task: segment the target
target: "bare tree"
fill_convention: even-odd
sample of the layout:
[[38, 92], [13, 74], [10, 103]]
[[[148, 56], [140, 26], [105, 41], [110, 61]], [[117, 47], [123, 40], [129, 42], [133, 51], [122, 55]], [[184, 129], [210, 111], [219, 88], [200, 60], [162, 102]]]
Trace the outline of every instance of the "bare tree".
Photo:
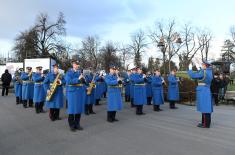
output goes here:
[[109, 67], [110, 66], [108, 65], [113, 64], [119, 67], [121, 66], [120, 61], [120, 60], [117, 55], [118, 48], [116, 47], [112, 41], [108, 41], [101, 49], [100, 57], [101, 61], [101, 67], [105, 69], [108, 73]]
[[205, 30], [200, 30], [198, 35], [198, 39], [201, 55], [201, 60], [204, 61], [206, 60], [207, 62], [209, 54], [210, 44], [213, 38], [212, 34], [209, 30], [203, 29]]
[[128, 69], [129, 64], [126, 63], [132, 58], [132, 55], [130, 47], [127, 45], [122, 44], [119, 48], [119, 53], [123, 69]]
[[[171, 69], [171, 63], [170, 63], [172, 59], [179, 51], [183, 45], [181, 42], [178, 42], [180, 38], [180, 36], [178, 32], [176, 30], [176, 25], [175, 20], [170, 20], [166, 25], [162, 22], [157, 22], [152, 30], [150, 30], [149, 37], [155, 45], [157, 47], [161, 47], [160, 51], [161, 51], [163, 58], [162, 56], [163, 64], [163, 69], [164, 75], [166, 72], [166, 62], [168, 59], [168, 66], [169, 72]], [[181, 44], [178, 44], [179, 43]]]
[[201, 38], [200, 34], [196, 34], [195, 30], [191, 25], [187, 24], [185, 24], [183, 28], [182, 33], [181, 32], [183, 39], [184, 37], [184, 43], [185, 43], [183, 48], [182, 49], [180, 53], [178, 53], [179, 59], [179, 64], [180, 70], [188, 70], [189, 68], [189, 66], [192, 61], [192, 60], [195, 56], [201, 49], [205, 47], [204, 43], [200, 42], [199, 38], [200, 39]]
[[142, 56], [142, 55], [144, 52], [144, 48], [147, 46], [146, 39], [144, 32], [141, 30], [138, 31], [131, 36], [131, 41], [133, 42], [129, 45], [131, 50], [132, 50], [134, 57], [134, 65], [139, 66], [141, 66]]
[[82, 47], [80, 51], [80, 54], [83, 55], [84, 59], [88, 60], [89, 61], [89, 65], [91, 65], [88, 67], [92, 67], [95, 70], [97, 68], [98, 64], [99, 45], [100, 45], [99, 37], [97, 36], [89, 36], [83, 40], [82, 43]]

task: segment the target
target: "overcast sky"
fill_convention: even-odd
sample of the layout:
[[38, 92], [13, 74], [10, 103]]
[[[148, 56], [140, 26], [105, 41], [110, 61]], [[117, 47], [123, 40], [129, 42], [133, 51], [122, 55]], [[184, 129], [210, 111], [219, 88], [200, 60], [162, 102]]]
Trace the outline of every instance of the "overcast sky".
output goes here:
[[[51, 20], [55, 20], [60, 11], [64, 13], [66, 21], [67, 35], [66, 39], [74, 45], [78, 43], [80, 39], [88, 35], [99, 35], [102, 40], [114, 40], [114, 41], [127, 43], [130, 38], [130, 34], [141, 28], [146, 29], [152, 26], [156, 20], [169, 19], [176, 19], [179, 26], [185, 23], [190, 23], [198, 27], [205, 27], [211, 30], [214, 36], [214, 40], [212, 45], [214, 54], [218, 56], [218, 54], [224, 39], [229, 38], [229, 28], [233, 25], [235, 25], [235, 13], [234, 8], [235, 4], [234, 0], [170, 0], [17, 0], [0, 0], [0, 53], [8, 53], [11, 49], [13, 45], [13, 40], [18, 33], [27, 29], [34, 24], [37, 15], [42, 12], [48, 14]], [[147, 56], [154, 55], [153, 51]]]

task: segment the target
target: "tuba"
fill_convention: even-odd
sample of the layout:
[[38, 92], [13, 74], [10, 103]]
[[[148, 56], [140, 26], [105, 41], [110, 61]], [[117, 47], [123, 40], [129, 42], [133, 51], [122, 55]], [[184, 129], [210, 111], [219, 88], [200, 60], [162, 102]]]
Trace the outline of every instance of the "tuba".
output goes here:
[[61, 75], [59, 72], [58, 74], [53, 82], [51, 88], [50, 86], [50, 91], [47, 95], [46, 97], [46, 101], [50, 101], [52, 98], [52, 97], [54, 94], [59, 84], [58, 81], [61, 77]]

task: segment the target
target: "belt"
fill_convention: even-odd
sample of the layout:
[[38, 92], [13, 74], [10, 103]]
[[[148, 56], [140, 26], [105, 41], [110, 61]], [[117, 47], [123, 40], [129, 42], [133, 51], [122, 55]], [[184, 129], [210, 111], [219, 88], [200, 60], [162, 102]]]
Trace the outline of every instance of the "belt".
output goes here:
[[79, 87], [84, 85], [82, 84], [74, 84], [72, 85], [67, 85], [70, 86], [76, 86]]
[[203, 83], [198, 83], [199, 86], [205, 86], [207, 84]]
[[136, 86], [145, 86], [145, 84], [133, 84]]
[[29, 83], [35, 83], [32, 81], [23, 81], [24, 84]]
[[43, 82], [35, 82], [35, 84], [43, 84]]
[[121, 86], [117, 85], [113, 86], [107, 86], [110, 88], [121, 88]]
[[[50, 86], [54, 84], [52, 83], [50, 83]], [[58, 86], [61, 86], [61, 84], [58, 84]]]

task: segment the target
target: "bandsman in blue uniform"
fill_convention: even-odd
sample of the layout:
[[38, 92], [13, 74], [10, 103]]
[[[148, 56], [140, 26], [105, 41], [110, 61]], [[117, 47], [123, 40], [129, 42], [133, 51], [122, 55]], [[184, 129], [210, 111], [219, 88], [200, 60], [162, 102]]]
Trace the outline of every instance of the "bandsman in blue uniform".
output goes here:
[[130, 84], [131, 86], [130, 81], [131, 70], [129, 70], [128, 69], [127, 74], [124, 79], [125, 93], [125, 100], [126, 102], [130, 102], [131, 98], [130, 100]]
[[152, 76], [150, 72], [148, 72], [146, 78], [145, 77], [146, 91], [147, 101], [147, 105], [151, 105], [152, 98], [152, 94], [151, 81], [151, 76]]
[[162, 111], [162, 109], [160, 109], [160, 105], [163, 105], [164, 103], [164, 102], [163, 85], [165, 81], [164, 81], [163, 77], [161, 77], [160, 71], [161, 70], [157, 69], [156, 68], [154, 76], [150, 77], [152, 78], [151, 83], [152, 90], [153, 100], [153, 110], [156, 111]]
[[23, 68], [19, 68], [15, 73], [13, 79], [15, 92], [16, 100], [16, 104], [21, 104], [22, 102], [22, 86], [21, 73], [23, 72]]
[[[34, 88], [34, 84], [32, 78], [32, 73], [33, 75], [32, 68], [33, 67], [26, 67], [26, 69], [27, 71], [22, 73], [21, 75], [21, 79], [23, 84], [22, 85], [22, 97], [23, 107], [26, 108], [29, 104], [29, 107], [33, 107], [33, 102]], [[27, 103], [28, 101], [28, 105], [27, 106]]]
[[179, 101], [179, 88], [178, 84], [179, 80], [176, 76], [176, 69], [172, 69], [172, 70], [169, 76], [168, 77], [168, 97], [169, 105], [170, 109], [177, 109], [176, 105], [175, 107], [175, 102]]
[[86, 116], [87, 115], [91, 114], [95, 114], [95, 112], [93, 110], [93, 106], [95, 103], [95, 85], [94, 78], [95, 74], [94, 76], [91, 71], [90, 71], [88, 75], [85, 75], [86, 87], [87, 90], [85, 91], [87, 92], [86, 95], [85, 111]]
[[199, 69], [201, 70], [195, 72], [191, 70], [188, 71], [188, 75], [193, 79], [195, 79], [198, 81], [198, 85], [196, 89], [196, 95], [197, 111], [201, 112], [202, 114], [202, 119], [201, 123], [198, 124], [198, 127], [203, 128], [210, 128], [211, 120], [211, 114], [213, 111], [212, 97], [210, 88], [211, 82], [213, 78], [212, 69], [210, 66], [211, 64], [207, 62], [204, 62], [202, 65], [202, 69]]
[[116, 67], [114, 65], [110, 65], [110, 70], [109, 68], [110, 73], [105, 77], [105, 82], [106, 82], [108, 87], [107, 96], [107, 121], [111, 123], [119, 120], [116, 119], [116, 112], [121, 110], [123, 105], [122, 104], [122, 98], [121, 93], [122, 83], [121, 79], [117, 76]]
[[44, 112], [43, 108], [45, 99], [46, 93], [43, 87], [43, 82], [45, 77], [44, 76], [42, 73], [42, 68], [43, 67], [40, 66], [36, 67], [36, 73], [33, 73], [32, 80], [33, 78], [34, 84], [34, 95], [33, 100], [35, 107], [36, 114], [37, 113], [42, 113]]
[[95, 86], [96, 84], [95, 92], [95, 96], [96, 104], [94, 105], [101, 105], [100, 102], [103, 92], [103, 86], [102, 88], [103, 81], [102, 77], [100, 73], [96, 73], [95, 80]]
[[131, 69], [131, 73], [129, 77], [130, 81], [130, 93], [131, 107], [135, 107], [134, 102], [134, 77], [135, 77], [137, 73], [136, 72], [136, 68], [135, 67]]
[[67, 71], [65, 78], [66, 82], [66, 94], [68, 102], [68, 110], [67, 108], [68, 114], [68, 121], [71, 131], [82, 130], [84, 130], [83, 129], [80, 124], [81, 114], [84, 113], [85, 101], [86, 96], [86, 92], [84, 88], [85, 80], [84, 76], [83, 75], [79, 69], [79, 65], [78, 61], [73, 61], [72, 64], [73, 68]]
[[143, 115], [146, 113], [143, 113], [143, 105], [146, 105], [147, 101], [146, 92], [146, 88], [144, 80], [145, 76], [146, 77], [142, 72], [142, 68], [141, 70], [138, 66], [137, 68], [137, 73], [133, 74], [133, 78], [132, 78], [134, 85], [134, 104], [136, 107], [136, 115]]
[[[60, 73], [59, 72], [58, 64], [54, 64], [53, 67], [53, 71], [50, 72], [45, 78], [43, 83], [45, 91], [49, 94], [51, 90], [51, 87], [55, 81], [57, 85], [56, 89], [52, 95], [51, 99], [50, 100], [46, 100], [46, 108], [50, 109], [49, 110], [49, 118], [52, 120], [50, 121], [61, 120], [60, 115], [60, 109], [63, 108], [64, 102], [64, 96], [63, 89], [63, 85], [65, 85], [65, 81], [64, 76]], [[54, 80], [58, 79], [57, 80], [57, 81]]]

